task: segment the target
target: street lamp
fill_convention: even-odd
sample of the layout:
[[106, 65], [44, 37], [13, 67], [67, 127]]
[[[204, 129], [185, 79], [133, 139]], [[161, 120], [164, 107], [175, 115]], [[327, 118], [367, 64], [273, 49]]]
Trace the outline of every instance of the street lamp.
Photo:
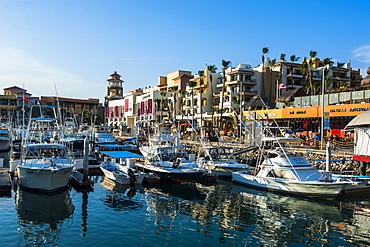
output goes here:
[[239, 99], [239, 110], [240, 124], [239, 139], [242, 144], [242, 80], [240, 80], [240, 84], [239, 93], [240, 94]]
[[325, 65], [322, 70], [322, 84], [321, 88], [322, 90], [321, 95], [322, 101], [321, 99], [322, 104], [321, 121], [321, 150], [323, 149], [324, 145], [324, 113], [324, 100], [325, 82], [325, 68], [329, 69], [329, 65]]

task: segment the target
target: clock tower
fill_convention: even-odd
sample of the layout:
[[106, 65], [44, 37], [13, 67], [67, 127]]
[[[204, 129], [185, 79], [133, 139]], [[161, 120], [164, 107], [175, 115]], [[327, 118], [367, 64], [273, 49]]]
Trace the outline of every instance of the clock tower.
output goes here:
[[123, 99], [123, 87], [122, 85], [124, 81], [119, 78], [121, 78], [121, 74], [120, 76], [116, 71], [112, 74], [111, 74], [109, 79], [107, 80], [108, 84], [107, 89], [107, 93], [105, 97], [105, 106], [108, 106], [108, 102], [111, 100]]

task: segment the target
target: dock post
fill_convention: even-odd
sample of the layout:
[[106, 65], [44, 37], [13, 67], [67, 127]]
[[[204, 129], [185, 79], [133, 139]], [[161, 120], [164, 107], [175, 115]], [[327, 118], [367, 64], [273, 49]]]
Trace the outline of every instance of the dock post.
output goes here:
[[331, 171], [331, 155], [332, 145], [329, 141], [326, 146], [326, 171]]
[[83, 168], [83, 181], [87, 181], [88, 179], [89, 170], [88, 167], [89, 147], [89, 139], [87, 136], [84, 140], [84, 151]]
[[360, 170], [361, 172], [361, 176], [366, 176], [366, 173], [367, 163], [363, 161], [360, 161], [361, 166]]

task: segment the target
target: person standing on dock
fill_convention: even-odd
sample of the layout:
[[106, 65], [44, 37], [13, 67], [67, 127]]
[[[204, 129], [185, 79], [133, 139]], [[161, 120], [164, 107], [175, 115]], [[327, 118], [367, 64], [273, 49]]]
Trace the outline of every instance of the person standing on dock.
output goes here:
[[314, 141], [314, 145], [315, 149], [318, 149], [318, 145], [320, 140], [320, 138], [318, 134], [316, 134], [313, 139]]

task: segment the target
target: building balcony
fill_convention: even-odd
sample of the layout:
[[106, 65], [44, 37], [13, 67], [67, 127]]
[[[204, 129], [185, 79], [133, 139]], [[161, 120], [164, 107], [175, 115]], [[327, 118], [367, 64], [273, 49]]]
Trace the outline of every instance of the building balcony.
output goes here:
[[[218, 92], [220, 93], [214, 93], [213, 96], [216, 97], [221, 97], [222, 96], [222, 92]], [[227, 96], [230, 95], [230, 92], [224, 92], [223, 96]]]
[[[227, 86], [238, 85], [242, 84], [243, 85], [249, 85], [253, 86], [257, 84], [257, 80], [255, 79], [251, 79], [253, 80], [245, 81], [228, 81], [225, 83]], [[219, 87], [219, 85], [216, 86]], [[222, 84], [221, 85], [222, 87]]]

